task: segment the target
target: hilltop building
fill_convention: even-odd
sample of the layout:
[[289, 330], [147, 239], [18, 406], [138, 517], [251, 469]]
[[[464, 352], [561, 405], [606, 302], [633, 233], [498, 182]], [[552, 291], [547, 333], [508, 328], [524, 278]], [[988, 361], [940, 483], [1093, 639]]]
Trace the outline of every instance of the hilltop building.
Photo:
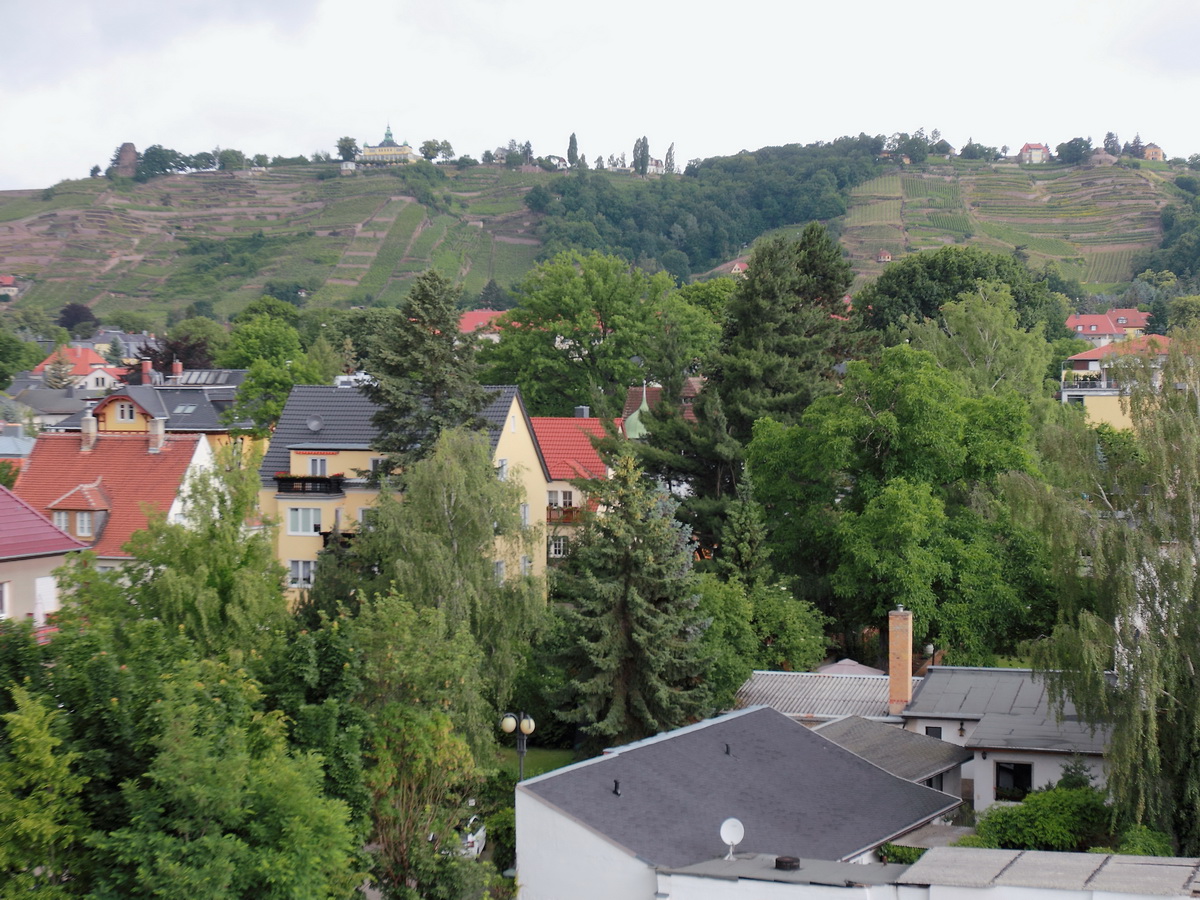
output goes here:
[[1050, 149], [1047, 145], [1039, 143], [1025, 143], [1018, 154], [1018, 162], [1025, 164], [1039, 164], [1049, 162], [1052, 157]]
[[420, 158], [406, 140], [401, 143], [395, 141], [389, 124], [386, 129], [383, 141], [375, 146], [364, 143], [359, 156], [359, 161], [365, 164], [404, 164], [414, 162]]
[[1150, 161], [1155, 161], [1162, 162], [1166, 160], [1165, 153], [1157, 144], [1151, 143], [1144, 147], [1143, 152], [1143, 159]]

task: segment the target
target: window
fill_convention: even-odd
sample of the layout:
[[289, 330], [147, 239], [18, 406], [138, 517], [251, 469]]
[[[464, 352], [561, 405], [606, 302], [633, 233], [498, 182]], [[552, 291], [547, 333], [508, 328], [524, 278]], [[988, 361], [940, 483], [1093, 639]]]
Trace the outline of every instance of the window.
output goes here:
[[559, 498], [559, 492], [556, 490], [549, 490], [547, 493], [547, 502], [549, 506], [554, 507], [558, 506]]
[[56, 511], [52, 514], [53, 518], [52, 520], [55, 527], [65, 532], [69, 532], [69, 513], [65, 511]]
[[527, 528], [530, 524], [530, 508], [528, 503], [522, 503], [520, 506], [520, 515], [521, 525]]
[[294, 535], [309, 535], [319, 532], [321, 527], [321, 508], [288, 508], [288, 533]]
[[505, 570], [505, 562], [502, 560], [498, 560], [494, 562], [494, 574], [496, 583], [500, 585], [504, 584], [506, 575]]
[[386, 459], [376, 457], [370, 459], [370, 471], [371, 475], [376, 476], [383, 474], [387, 474], [389, 470], [387, 468], [386, 463]]
[[533, 566], [533, 562], [531, 556], [522, 556], [521, 561], [521, 572], [523, 576], [528, 576], [532, 574]]
[[181, 403], [173, 409], [172, 414], [189, 414], [194, 412], [197, 408], [197, 404], [189, 403]]
[[563, 507], [573, 507], [573, 491], [563, 490], [561, 493], [561, 502]]
[[1082, 332], [1083, 330], [1083, 325], [1077, 325], [1076, 328], [1077, 332]]
[[558, 559], [566, 557], [567, 545], [567, 540], [565, 536], [556, 536], [549, 539], [548, 554], [550, 558]]
[[923, 782], [924, 785], [938, 791], [944, 791], [944, 773], [940, 773]]
[[309, 476], [327, 476], [327, 461], [325, 457], [311, 457], [309, 460]]
[[1127, 324], [1127, 318], [1122, 316], [1117, 318], [1117, 323], [1122, 325]]
[[997, 801], [1021, 801], [1032, 790], [1033, 782], [1032, 763], [996, 762], [995, 767], [995, 796]]
[[942, 737], [942, 728], [937, 726], [926, 726], [924, 730], [926, 736], [941, 739]]
[[289, 560], [289, 586], [296, 588], [306, 588], [311, 587], [316, 563], [312, 560]]
[[1097, 326], [1093, 324], [1089, 326], [1089, 331], [1093, 331], [1093, 332], [1097, 330]]
[[117, 420], [124, 422], [132, 422], [136, 419], [135, 407], [133, 403], [125, 402], [121, 402], [117, 404]]
[[9, 614], [8, 610], [9, 582], [0, 582], [0, 619], [7, 618]]
[[500, 459], [497, 463], [496, 470], [498, 479], [501, 481], [506, 481], [508, 474], [508, 459]]
[[76, 535], [79, 537], [91, 537], [93, 534], [93, 521], [91, 511], [78, 511], [75, 516], [76, 524]]

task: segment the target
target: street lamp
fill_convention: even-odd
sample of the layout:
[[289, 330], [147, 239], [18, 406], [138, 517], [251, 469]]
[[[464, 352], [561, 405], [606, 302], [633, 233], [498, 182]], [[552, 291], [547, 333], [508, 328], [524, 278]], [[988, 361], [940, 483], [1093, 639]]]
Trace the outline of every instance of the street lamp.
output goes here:
[[516, 714], [510, 712], [503, 715], [500, 721], [500, 729], [507, 734], [517, 732], [516, 743], [516, 749], [518, 757], [519, 771], [518, 781], [523, 780], [523, 764], [525, 755], [527, 751], [527, 737], [535, 731], [535, 723], [533, 718], [522, 711]]

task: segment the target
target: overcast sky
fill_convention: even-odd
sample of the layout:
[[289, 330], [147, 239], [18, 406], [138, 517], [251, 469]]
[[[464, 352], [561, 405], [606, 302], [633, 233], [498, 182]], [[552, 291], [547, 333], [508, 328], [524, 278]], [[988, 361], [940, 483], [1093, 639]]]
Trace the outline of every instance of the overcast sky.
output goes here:
[[937, 128], [957, 148], [971, 138], [989, 145], [1056, 144], [1081, 135], [1100, 143], [1107, 131], [1161, 145], [1169, 157], [1200, 153], [1200, 4], [1171, 0], [1145, 5], [1122, 0], [911, 5], [873, 0], [839, 2], [670, 0], [649, 3], [489, 0], [46, 0], [32, 4], [8, 0], [0, 11], [0, 34], [5, 35], [0, 92], [0, 189], [41, 188], [106, 164], [119, 143], [160, 144], [188, 154], [220, 146], [284, 157], [334, 149], [340, 135], [378, 144], [389, 121], [398, 140], [449, 139], [457, 153], [479, 154], [511, 139], [531, 141], [536, 154], [564, 154], [573, 131], [585, 156], [630, 153], [635, 139], [645, 134], [656, 158], [674, 141], [677, 162], [774, 145]]

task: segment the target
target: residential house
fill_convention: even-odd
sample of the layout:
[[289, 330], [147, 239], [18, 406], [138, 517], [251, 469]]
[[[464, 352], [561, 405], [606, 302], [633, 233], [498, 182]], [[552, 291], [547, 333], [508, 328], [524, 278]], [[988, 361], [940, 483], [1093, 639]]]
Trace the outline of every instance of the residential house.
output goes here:
[[1157, 144], [1151, 143], [1144, 146], [1142, 159], [1149, 161], [1163, 162], [1166, 160], [1165, 153]]
[[[384, 456], [373, 448], [379, 433], [372, 419], [378, 407], [350, 381], [338, 386], [295, 386], [289, 397], [262, 462], [260, 504], [263, 515], [279, 521], [276, 549], [278, 560], [290, 571], [289, 587], [294, 593], [311, 585], [318, 555], [330, 536], [352, 531], [374, 504], [380, 490], [367, 475], [379, 469]], [[521, 511], [524, 524], [539, 525], [531, 512], [546, 494], [548, 473], [518, 390], [515, 386], [486, 387], [495, 396], [483, 412], [498, 477], [519, 480], [526, 498]], [[545, 544], [531, 557], [497, 560], [497, 574], [509, 567], [524, 574], [539, 576], [545, 572]]]
[[[898, 726], [904, 721], [889, 709], [890, 680], [888, 675], [822, 673], [815, 672], [754, 671], [736, 694], [735, 707], [740, 709], [765, 704], [802, 724], [812, 727], [853, 715]], [[909, 694], [920, 683], [920, 678], [909, 677]]]
[[1067, 318], [1066, 327], [1078, 338], [1087, 340], [1097, 347], [1123, 339], [1142, 335], [1152, 315], [1133, 308], [1116, 308], [1100, 314], [1073, 314]]
[[460, 317], [459, 324], [459, 332], [465, 335], [474, 335], [491, 342], [498, 343], [501, 338], [495, 324], [495, 320], [504, 314], [504, 310], [478, 309], [463, 312]]
[[973, 759], [973, 753], [960, 746], [928, 736], [857, 716], [846, 717], [814, 726], [813, 731], [898, 777], [956, 796], [961, 798], [962, 766]]
[[0, 619], [29, 620], [39, 626], [45, 624], [47, 616], [58, 609], [58, 590], [54, 570], [65, 562], [67, 554], [85, 548], [84, 543], [62, 532], [34, 507], [4, 487], [0, 485]]
[[53, 426], [54, 431], [81, 431], [84, 416], [95, 416], [100, 432], [147, 434], [159, 426], [164, 433], [204, 434], [214, 450], [237, 440], [231, 433], [236, 427], [250, 425], [248, 421], [232, 422], [227, 415], [235, 403], [237, 387], [245, 376], [247, 370], [199, 370], [185, 372], [179, 362], [173, 363], [172, 374], [163, 379], [160, 373], [152, 372], [149, 360], [143, 360], [140, 375], [143, 384], [125, 386], [95, 402], [88, 410], [70, 416]]
[[37, 428], [44, 429], [55, 425], [74, 415], [81, 414], [89, 405], [105, 395], [104, 390], [88, 390], [72, 387], [59, 389], [45, 388], [40, 385], [40, 381], [27, 381], [23, 379], [20, 384], [14, 383], [10, 388], [12, 400], [22, 409], [27, 420]]
[[887, 263], [892, 261], [892, 254], [887, 249], [880, 249], [876, 255], [875, 260], [878, 263]]
[[1077, 404], [1083, 407], [1090, 423], [1107, 423], [1118, 428], [1132, 428], [1131, 418], [1120, 400], [1125, 387], [1111, 368], [1123, 357], [1144, 354], [1153, 355], [1155, 369], [1161, 369], [1169, 350], [1170, 338], [1158, 335], [1142, 335], [1097, 347], [1070, 357], [1066, 360], [1067, 368], [1063, 370], [1060, 388], [1061, 403]]
[[6, 463], [16, 471], [20, 470], [31, 453], [36, 439], [26, 435], [24, 425], [19, 423], [0, 423], [0, 463]]
[[95, 416], [85, 416], [80, 433], [42, 433], [17, 482], [14, 492], [62, 530], [81, 541], [98, 555], [102, 567], [114, 567], [132, 558], [124, 546], [135, 532], [146, 529], [151, 515], [164, 513], [169, 521], [184, 521], [187, 511], [186, 485], [193, 474], [213, 467], [213, 454], [203, 434], [166, 434], [158, 424], [148, 432], [100, 432]]
[[1020, 801], [1029, 791], [1060, 779], [1062, 765], [1075, 755], [1083, 758], [1100, 786], [1104, 783], [1103, 753], [1108, 738], [1105, 729], [1094, 730], [1081, 719], [1071, 703], [1064, 704], [1061, 717], [1057, 717], [1044, 682], [1032, 670], [931, 666], [902, 713], [905, 729], [964, 747], [973, 752], [973, 760], [963, 767], [963, 790], [973, 799], [975, 810], [982, 811], [997, 801]]
[[15, 276], [10, 274], [0, 274], [0, 295], [11, 298], [16, 296], [19, 290]]
[[142, 356], [143, 348], [156, 346], [159, 340], [154, 334], [146, 331], [131, 333], [115, 328], [101, 325], [90, 339], [72, 341], [73, 345], [81, 347], [89, 347], [107, 358], [117, 358], [126, 366], [134, 365]]
[[[642, 419], [648, 412], [657, 408], [662, 401], [662, 386], [652, 382], [646, 382], [641, 385], [632, 386], [627, 389], [627, 394], [622, 413], [627, 438], [639, 439], [645, 436], [646, 429]], [[695, 398], [703, 388], [706, 379], [699, 376], [685, 378], [681, 392], [682, 414], [687, 421], [694, 422], [696, 418], [693, 406]]]
[[1025, 164], [1037, 164], [1049, 162], [1052, 158], [1052, 154], [1050, 149], [1047, 145], [1039, 143], [1025, 143], [1022, 147], [1018, 154], [1018, 162]]
[[722, 822], [735, 817], [744, 829], [738, 853], [779, 855], [845, 862], [870, 862], [878, 847], [954, 810], [961, 800], [895, 776], [767, 707], [757, 707], [712, 719], [608, 751], [604, 755], [521, 782], [516, 788], [517, 878], [523, 900], [654, 899], [658, 886], [658, 868], [679, 869], [723, 856]]
[[87, 390], [108, 390], [122, 383], [125, 374], [124, 369], [111, 365], [93, 349], [85, 347], [63, 346], [53, 352], [31, 370], [33, 375], [45, 377], [48, 367], [64, 360], [70, 367], [66, 374], [73, 386]]
[[[576, 417], [531, 417], [531, 423], [549, 474], [546, 495], [545, 520], [547, 527], [548, 555], [551, 560], [564, 557], [574, 531], [582, 524], [584, 510], [588, 508], [587, 500], [574, 482], [578, 480], [596, 480], [609, 478], [612, 472], [593, 445], [593, 439], [606, 437], [605, 423], [601, 419], [588, 416], [589, 407], [576, 407]], [[622, 420], [618, 419], [613, 423], [618, 432], [622, 427]]]

